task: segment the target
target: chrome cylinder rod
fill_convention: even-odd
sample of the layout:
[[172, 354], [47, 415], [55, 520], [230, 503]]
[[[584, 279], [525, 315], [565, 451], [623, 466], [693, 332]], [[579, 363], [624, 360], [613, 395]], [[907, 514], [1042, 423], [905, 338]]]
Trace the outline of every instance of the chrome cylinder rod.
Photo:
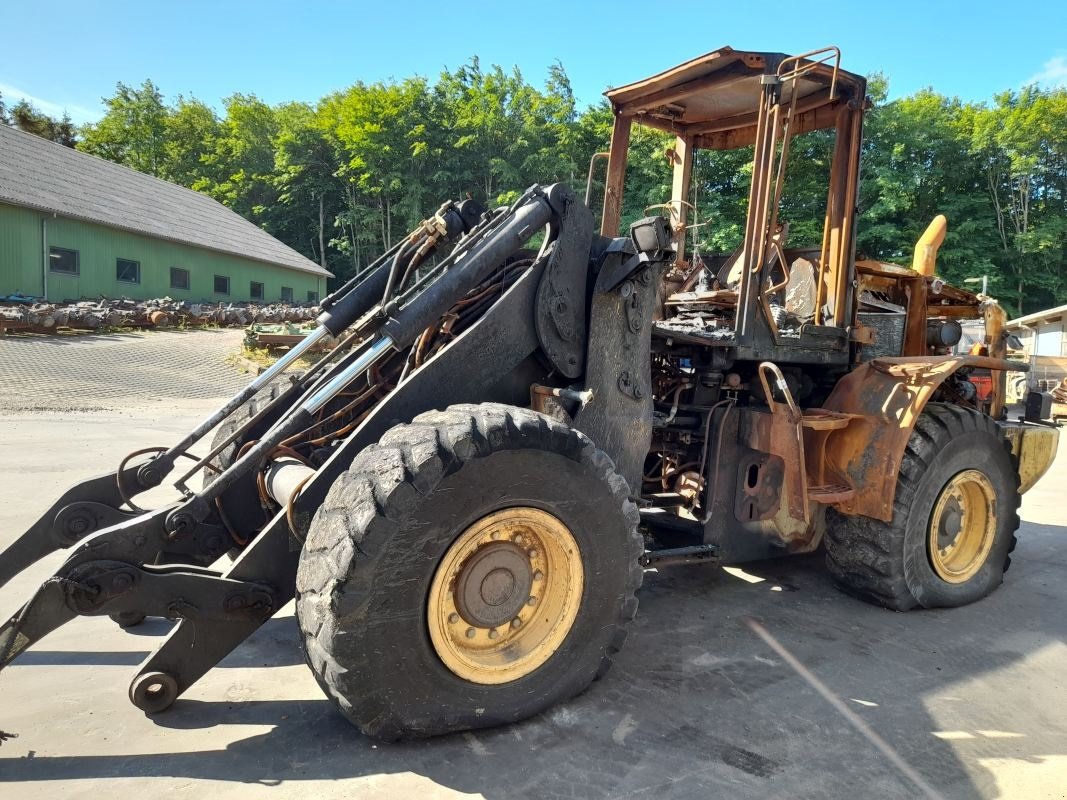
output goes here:
[[179, 442], [163, 454], [160, 458], [171, 462], [209, 432], [306, 353], [331, 334], [325, 327], [319, 327], [309, 334], [253, 380], [242, 390], [199, 424]]
[[197, 519], [204, 519], [209, 509], [206, 504], [212, 502], [244, 475], [264, 463], [284, 440], [315, 423], [314, 415], [345, 388], [350, 382], [369, 368], [391, 348], [394, 343], [387, 337], [382, 337], [369, 345], [351, 364], [333, 377], [296, 408], [279, 420], [244, 454], [214, 479], [212, 483], [188, 501], [183, 507], [172, 513], [172, 517], [176, 518], [190, 511], [194, 504], [203, 515]]
[[380, 358], [393, 347], [393, 341], [387, 336], [383, 336], [368, 347], [364, 353], [347, 367], [340, 371], [302, 403], [301, 409], [311, 414], [315, 414], [327, 403], [331, 400], [355, 378]]

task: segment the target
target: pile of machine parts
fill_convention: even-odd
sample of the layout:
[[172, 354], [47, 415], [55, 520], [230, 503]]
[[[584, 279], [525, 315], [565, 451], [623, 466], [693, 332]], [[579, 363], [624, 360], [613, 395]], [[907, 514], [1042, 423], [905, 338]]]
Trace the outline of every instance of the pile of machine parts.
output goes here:
[[[315, 331], [317, 326], [314, 322], [300, 323], [285, 322], [281, 323], [264, 323], [258, 322], [250, 325], [246, 328], [244, 342], [245, 348], [254, 350], [261, 349], [273, 351], [291, 347], [299, 343], [307, 336]], [[317, 352], [328, 349], [337, 342], [333, 337], [329, 337], [314, 345], [308, 352]]]
[[1064, 378], [1051, 392], [1054, 402], [1059, 403], [1067, 404], [1067, 378]]
[[244, 327], [254, 323], [300, 323], [314, 320], [321, 310], [316, 306], [307, 305], [236, 303], [221, 303], [178, 301], [167, 297], [143, 301], [103, 298], [93, 301], [50, 303], [33, 297], [14, 295], [0, 298], [0, 334], [12, 331], [39, 333], [54, 333], [63, 329], [94, 330], [105, 328], [138, 327], [203, 326]]

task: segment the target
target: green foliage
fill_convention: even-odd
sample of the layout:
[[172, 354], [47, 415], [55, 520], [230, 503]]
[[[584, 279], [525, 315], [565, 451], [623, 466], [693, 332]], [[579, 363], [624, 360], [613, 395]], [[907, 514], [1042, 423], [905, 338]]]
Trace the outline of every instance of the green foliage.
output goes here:
[[39, 110], [25, 99], [21, 99], [10, 109], [5, 105], [2, 95], [0, 95], [0, 124], [4, 124], [58, 143], [73, 148], [76, 142], [76, 128], [67, 114], [58, 119], [54, 118]]
[[103, 99], [107, 110], [100, 122], [83, 126], [80, 132], [81, 140], [76, 147], [81, 150], [122, 164], [157, 177], [164, 177], [166, 173], [166, 122], [169, 111], [158, 88], [151, 80], [145, 80], [140, 87], [135, 88], [119, 82], [114, 96]]
[[[293, 103], [271, 106], [251, 95], [236, 94], [226, 100], [221, 114], [195, 98], [179, 97], [170, 105], [150, 80], [135, 88], [119, 83], [102, 120], [79, 130], [79, 148], [209, 194], [344, 279], [359, 270], [446, 199], [470, 196], [491, 204], [508, 203], [530, 184], [566, 181], [582, 192], [591, 155], [608, 148], [613, 115], [606, 101], [579, 111], [563, 65], [551, 64], [543, 86], [532, 85], [517, 69], [487, 68], [474, 59], [437, 77], [354, 85], [311, 104]], [[874, 106], [867, 116], [856, 250], [867, 257], [909, 263], [916, 239], [937, 213], [949, 217], [949, 231], [939, 257], [939, 273], [954, 283], [988, 274], [992, 293], [1011, 302], [1020, 313], [1067, 300], [1067, 90], [1030, 88], [995, 96], [990, 104], [965, 104], [929, 89], [889, 102], [886, 78], [872, 74], [867, 87]], [[733, 151], [699, 151], [694, 162], [689, 243], [704, 252], [730, 253], [742, 243], [751, 171], [751, 147]], [[780, 215], [790, 226], [789, 245], [813, 246], [821, 240], [833, 133], [818, 130], [793, 139]], [[632, 133], [622, 219], [625, 226], [670, 200], [672, 137], [637, 125]], [[0, 103], [0, 120], [69, 144], [75, 139], [69, 123]], [[592, 183], [592, 206], [598, 215], [603, 195], [602, 161]]]

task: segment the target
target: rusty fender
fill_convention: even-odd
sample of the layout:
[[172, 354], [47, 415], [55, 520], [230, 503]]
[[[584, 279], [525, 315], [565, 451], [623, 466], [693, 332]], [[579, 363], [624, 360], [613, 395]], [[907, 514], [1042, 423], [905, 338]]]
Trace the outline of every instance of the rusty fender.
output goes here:
[[863, 515], [889, 522], [892, 518], [896, 482], [904, 452], [916, 422], [933, 393], [945, 380], [963, 366], [1002, 371], [1027, 371], [1028, 365], [997, 358], [967, 355], [963, 356], [902, 357], [878, 358], [857, 367], [838, 382], [824, 406], [830, 410], [851, 415], [852, 419], [847, 427], [834, 433], [826, 447], [825, 458], [830, 465], [846, 477], [855, 489], [855, 496], [834, 505], [838, 510], [849, 515]]

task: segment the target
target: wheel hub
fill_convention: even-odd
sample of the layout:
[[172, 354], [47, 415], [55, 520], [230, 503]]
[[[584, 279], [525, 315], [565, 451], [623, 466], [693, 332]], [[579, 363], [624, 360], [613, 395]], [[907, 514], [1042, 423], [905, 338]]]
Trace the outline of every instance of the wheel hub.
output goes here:
[[444, 665], [457, 676], [478, 684], [500, 684], [523, 678], [546, 662], [560, 647], [577, 618], [584, 585], [584, 572], [579, 548], [569, 529], [557, 517], [535, 508], [519, 507], [495, 512], [480, 519], [459, 535], [444, 555], [434, 575], [427, 603], [427, 625], [433, 647]]
[[972, 469], [962, 471], [949, 480], [936, 500], [930, 519], [928, 542], [928, 553], [931, 566], [936, 574], [948, 583], [962, 583], [973, 577], [984, 565], [992, 548], [996, 532], [996, 500], [994, 488], [987, 476], [979, 470]]
[[957, 496], [950, 496], [942, 515], [938, 533], [938, 543], [940, 548], [945, 548], [952, 544], [960, 533], [962, 526], [962, 511]]
[[512, 542], [497, 541], [481, 547], [467, 560], [456, 580], [454, 593], [457, 611], [466, 622], [479, 628], [492, 628], [511, 621], [527, 603], [533, 581], [533, 571], [529, 557], [520, 547]]

